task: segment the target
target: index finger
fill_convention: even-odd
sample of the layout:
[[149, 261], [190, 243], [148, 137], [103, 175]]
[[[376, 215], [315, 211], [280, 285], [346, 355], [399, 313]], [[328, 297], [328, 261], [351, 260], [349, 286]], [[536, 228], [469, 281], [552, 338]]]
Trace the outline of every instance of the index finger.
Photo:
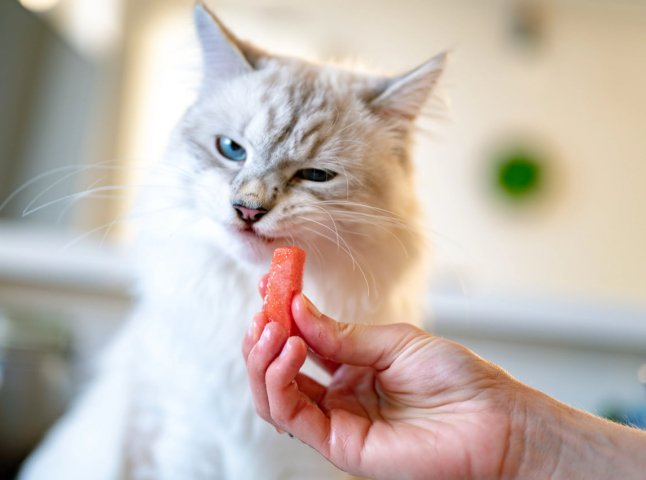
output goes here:
[[263, 312], [259, 312], [254, 315], [248, 330], [243, 338], [242, 349], [243, 356], [246, 361], [252, 349], [259, 339], [264, 328], [267, 323], [267, 319]]
[[305, 358], [307, 348], [303, 340], [297, 337], [289, 337], [281, 353], [267, 369], [265, 381], [271, 419], [276, 426], [292, 434], [316, 450], [338, 467], [347, 471], [356, 465], [348, 464], [349, 459], [355, 458], [355, 454], [362, 451], [366, 436], [371, 424], [370, 419], [342, 409], [334, 409], [329, 412], [325, 411], [307, 395], [300, 390], [296, 378]]

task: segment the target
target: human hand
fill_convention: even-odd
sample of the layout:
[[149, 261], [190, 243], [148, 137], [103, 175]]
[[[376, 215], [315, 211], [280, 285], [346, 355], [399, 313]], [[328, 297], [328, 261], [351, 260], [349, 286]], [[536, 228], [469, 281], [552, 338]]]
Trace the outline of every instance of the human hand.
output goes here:
[[[461, 345], [428, 334], [408, 324], [377, 326], [337, 323], [321, 314], [299, 294], [293, 301], [293, 315], [301, 337], [288, 337], [285, 329], [277, 323], [267, 323], [262, 314], [256, 316], [243, 345], [254, 401], [258, 414], [281, 430], [289, 432], [314, 448], [338, 467], [353, 474], [377, 478], [496, 478], [510, 472], [515, 466], [505, 464], [514, 428], [511, 412], [516, 408], [515, 381], [497, 367], [481, 359]], [[333, 376], [326, 387], [299, 372], [308, 354], [308, 347]]]
[[[255, 405], [259, 415], [282, 431], [289, 432], [314, 448], [338, 467], [350, 473], [377, 479], [508, 478], [571, 479], [641, 479], [646, 468], [646, 432], [615, 424], [570, 407], [515, 380], [498, 367], [479, 357], [461, 345], [429, 334], [407, 324], [376, 326], [338, 323], [321, 314], [302, 296], [293, 299], [292, 310], [299, 336], [289, 337], [281, 325], [267, 322], [262, 314], [257, 314], [243, 342], [243, 350]], [[299, 372], [308, 354], [308, 348], [311, 356], [332, 374], [331, 382], [326, 387]]]

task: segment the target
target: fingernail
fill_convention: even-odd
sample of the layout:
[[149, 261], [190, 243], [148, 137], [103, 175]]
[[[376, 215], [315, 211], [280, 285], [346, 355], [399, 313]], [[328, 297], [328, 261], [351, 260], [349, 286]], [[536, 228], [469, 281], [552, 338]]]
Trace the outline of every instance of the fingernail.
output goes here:
[[283, 358], [289, 354], [289, 350], [291, 350], [292, 346], [292, 341], [291, 343], [288, 339], [283, 347], [278, 357], [279, 358]]
[[[254, 334], [256, 330], [256, 321], [252, 321], [248, 328], [247, 332], [247, 336], [251, 337], [252, 339], [254, 336]], [[255, 339], [254, 340], [255, 342]]]
[[322, 314], [321, 313], [314, 305], [309, 299], [309, 298], [304, 295], [302, 295], [304, 301], [307, 309], [309, 312], [311, 314], [317, 318], [321, 318]]
[[249, 331], [249, 333], [254, 343], [257, 343], [260, 337], [261, 333], [260, 325], [258, 321], [254, 320], [251, 325]]

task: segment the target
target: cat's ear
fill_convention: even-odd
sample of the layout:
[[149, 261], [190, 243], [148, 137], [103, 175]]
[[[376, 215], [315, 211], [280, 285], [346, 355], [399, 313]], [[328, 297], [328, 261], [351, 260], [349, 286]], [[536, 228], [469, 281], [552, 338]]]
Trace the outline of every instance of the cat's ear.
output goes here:
[[443, 71], [447, 62], [448, 52], [443, 52], [410, 72], [387, 80], [383, 83], [378, 91], [369, 102], [371, 109], [381, 116], [412, 121], [418, 116], [429, 95]]
[[215, 84], [250, 72], [257, 68], [261, 59], [266, 53], [248, 43], [240, 40], [202, 3], [198, 2], [194, 8], [194, 21], [201, 47], [203, 62], [203, 75], [205, 84]]

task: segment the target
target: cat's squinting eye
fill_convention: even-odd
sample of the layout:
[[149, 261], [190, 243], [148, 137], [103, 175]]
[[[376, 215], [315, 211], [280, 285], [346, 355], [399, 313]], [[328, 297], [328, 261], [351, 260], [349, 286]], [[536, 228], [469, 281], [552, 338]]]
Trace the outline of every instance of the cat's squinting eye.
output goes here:
[[308, 168], [300, 170], [296, 173], [295, 177], [305, 180], [316, 182], [326, 182], [333, 179], [337, 174], [334, 172], [328, 170]]
[[236, 162], [241, 162], [247, 159], [247, 153], [244, 147], [239, 144], [229, 137], [222, 135], [218, 135], [215, 139], [216, 150], [224, 157], [229, 160]]

